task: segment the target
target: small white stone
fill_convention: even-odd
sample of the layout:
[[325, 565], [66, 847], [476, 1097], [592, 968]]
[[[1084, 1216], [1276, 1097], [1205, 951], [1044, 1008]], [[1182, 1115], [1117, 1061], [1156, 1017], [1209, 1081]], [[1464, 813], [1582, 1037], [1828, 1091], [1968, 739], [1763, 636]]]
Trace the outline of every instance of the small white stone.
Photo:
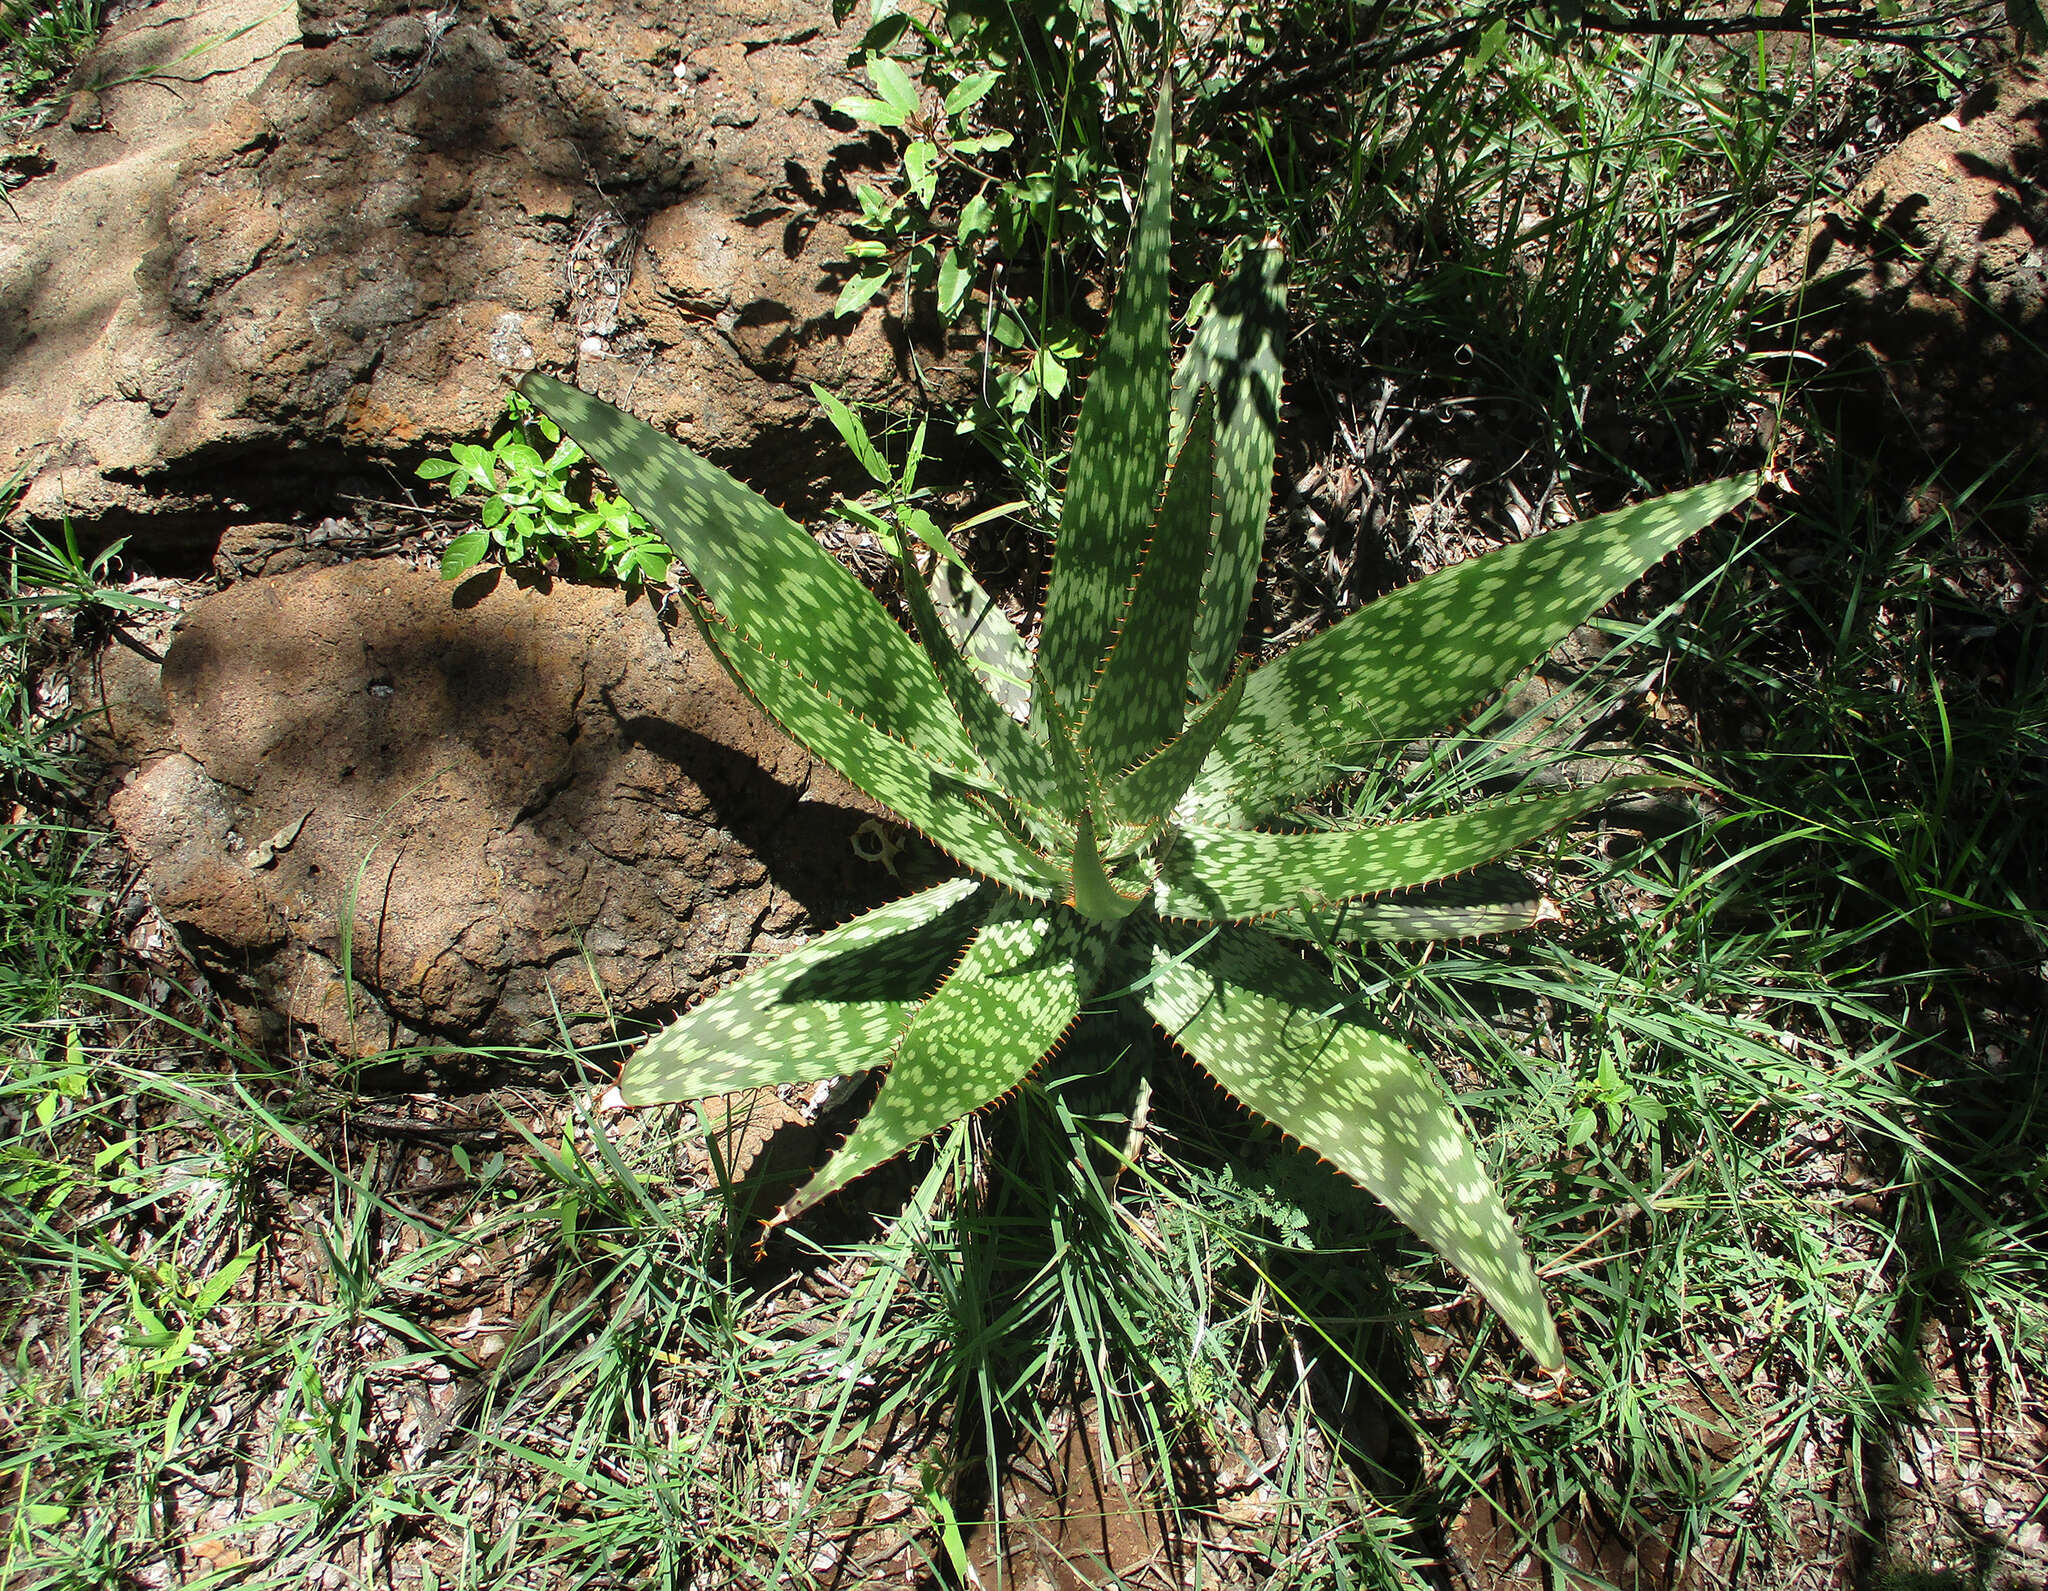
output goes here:
[[583, 338], [579, 345], [581, 353], [592, 355], [603, 354], [606, 350], [606, 346], [602, 338], [592, 335]]

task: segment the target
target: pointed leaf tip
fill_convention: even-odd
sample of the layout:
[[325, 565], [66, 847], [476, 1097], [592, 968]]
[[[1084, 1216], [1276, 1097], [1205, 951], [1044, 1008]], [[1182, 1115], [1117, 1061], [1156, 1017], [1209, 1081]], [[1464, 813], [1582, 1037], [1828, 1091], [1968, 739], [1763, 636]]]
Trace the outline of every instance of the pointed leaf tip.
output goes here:
[[1144, 544], [1166, 458], [1171, 390], [1171, 327], [1168, 289], [1172, 171], [1170, 71], [1161, 74], [1148, 163], [1116, 298], [1082, 402], [1062, 505], [1060, 530], [1043, 619], [1033, 691], [1050, 688], [1077, 717], [1108, 653], [1121, 604]]
[[1003, 908], [979, 931], [955, 970], [908, 1022], [875, 1103], [843, 1145], [785, 1207], [781, 1219], [791, 1219], [950, 1122], [999, 1100], [1027, 1077], [1073, 1023], [1099, 969], [1100, 940], [1072, 913]]
[[1200, 941], [1162, 929], [1145, 1002], [1154, 1017], [1196, 1061], [1241, 1102], [1363, 1185], [1476, 1286], [1536, 1360], [1548, 1369], [1562, 1365], [1563, 1353], [1543, 1292], [1504, 1205], [1436, 1081], [1421, 1061], [1390, 1037], [1339, 1013], [1344, 997], [1283, 947], [1255, 930], [1226, 928]]

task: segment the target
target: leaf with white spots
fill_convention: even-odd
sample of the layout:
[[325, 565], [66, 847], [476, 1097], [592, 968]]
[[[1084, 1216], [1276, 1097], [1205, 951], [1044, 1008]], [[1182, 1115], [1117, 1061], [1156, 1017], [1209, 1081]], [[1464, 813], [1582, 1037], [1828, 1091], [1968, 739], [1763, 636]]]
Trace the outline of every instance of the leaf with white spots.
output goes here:
[[1108, 782], [1108, 797], [1115, 814], [1123, 822], [1148, 828], [1168, 818], [1192, 783], [1238, 707], [1249, 671], [1240, 669], [1225, 688], [1198, 705], [1181, 735]]
[[875, 910], [765, 965], [700, 1003], [635, 1052], [624, 1068], [619, 1090], [629, 1107], [684, 1102], [741, 1089], [818, 1080], [880, 1065], [889, 1059], [913, 1011], [933, 992], [987, 912], [995, 892], [975, 879], [956, 879]]
[[1347, 899], [1412, 888], [1476, 868], [1627, 793], [1677, 787], [1681, 781], [1642, 776], [1610, 780], [1561, 795], [1490, 802], [1438, 817], [1389, 823], [1364, 829], [1285, 833], [1186, 826], [1166, 857], [1154, 900], [1162, 916], [1215, 921], [1240, 921], [1283, 911], [1321, 908]]
[[1348, 767], [1383, 756], [1445, 724], [1535, 660], [1681, 542], [1755, 493], [1758, 478], [1746, 476], [1703, 485], [1542, 534], [1446, 569], [1382, 598], [1254, 672], [1238, 713], [1222, 736], [1195, 786], [1195, 816], [1203, 823], [1241, 827], [1328, 789]]
[[1184, 1050], [1244, 1104], [1363, 1185], [1477, 1287], [1539, 1363], [1551, 1370], [1563, 1365], [1561, 1345], [1539, 1285], [1510, 1218], [1438, 1083], [1422, 1061], [1389, 1036], [1347, 1014], [1343, 995], [1308, 969], [1295, 954], [1256, 930], [1226, 928], [1206, 938], [1163, 932], [1145, 999], [1148, 1010]]
[[1046, 899], [1064, 870], [1040, 854], [1004, 821], [997, 798], [934, 766], [916, 750], [863, 719], [802, 670], [761, 650], [753, 641], [707, 618], [704, 622], [708, 639], [745, 690], [800, 743], [967, 865], [1034, 899]]
[[780, 1213], [778, 1220], [792, 1219], [864, 1173], [953, 1121], [1003, 1097], [1023, 1081], [1068, 1030], [1099, 975], [1106, 944], [1103, 934], [1071, 913], [999, 910], [971, 942], [958, 967], [908, 1022], [874, 1104], [846, 1142]]
[[944, 625], [906, 547], [898, 552], [904, 599], [918, 634], [967, 736], [999, 788], [1019, 803], [1067, 818], [1078, 812], [1086, 799], [1074, 758], [1057, 759], [986, 690]]
[[836, 697], [877, 728], [962, 771], [974, 767], [973, 755], [927, 661], [879, 602], [796, 523], [733, 477], [635, 417], [537, 371], [525, 377], [520, 390], [560, 425], [611, 476], [623, 495], [667, 541], [718, 614], [771, 655], [801, 660], [807, 674], [829, 683]]
[[1081, 406], [1062, 503], [1060, 528], [1037, 654], [1034, 695], [1050, 689], [1077, 719], [1111, 646], [1124, 596], [1142, 551], [1165, 464], [1171, 393], [1171, 350], [1168, 290], [1172, 161], [1170, 73], [1161, 72], [1149, 159], [1115, 303]]
[[1014, 716], [1024, 716], [1030, 699], [1031, 655], [1011, 621], [964, 565], [940, 558], [935, 562], [927, 592], [948, 634], [998, 702]]
[[1187, 710], [1187, 660], [1209, 555], [1216, 465], [1213, 402], [1199, 402], [1168, 477], [1149, 537], [1125, 599], [1116, 637], [1078, 728], [1078, 742], [1100, 769], [1123, 769], [1181, 733]]
[[1259, 920], [1260, 929], [1298, 939], [1333, 944], [1464, 939], [1523, 930], [1559, 915], [1532, 880], [1511, 867], [1493, 866], [1468, 875], [1390, 896], [1351, 901], [1314, 911], [1283, 912]]
[[1255, 585], [1268, 511], [1278, 431], [1284, 352], [1287, 339], [1285, 260], [1277, 245], [1249, 252], [1237, 274], [1219, 289], [1176, 372], [1172, 434], [1177, 445], [1203, 393], [1213, 394], [1216, 418], [1216, 494], [1212, 546], [1190, 657], [1190, 685], [1199, 697], [1215, 692], [1230, 675]]

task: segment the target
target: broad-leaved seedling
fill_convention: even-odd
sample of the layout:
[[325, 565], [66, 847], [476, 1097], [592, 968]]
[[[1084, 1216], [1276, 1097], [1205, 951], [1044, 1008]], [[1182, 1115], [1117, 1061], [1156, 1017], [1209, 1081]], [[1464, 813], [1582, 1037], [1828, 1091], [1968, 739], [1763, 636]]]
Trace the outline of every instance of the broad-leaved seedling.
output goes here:
[[1593, 787], [1346, 830], [1289, 823], [1289, 815], [1377, 755], [1395, 753], [1503, 685], [1687, 537], [1752, 494], [1754, 479], [1718, 481], [1549, 532], [1443, 571], [1376, 601], [1261, 668], [1236, 658], [1256, 576], [1275, 452], [1286, 308], [1278, 254], [1259, 250], [1220, 291], [1175, 372], [1168, 302], [1171, 118], [1163, 87], [1121, 287], [1078, 420], [1042, 626], [1034, 651], [960, 566], [940, 560], [925, 579], [901, 541], [902, 588], [916, 638], [798, 525], [719, 469], [615, 408], [537, 373], [523, 384], [666, 538], [690, 576], [702, 629], [741, 685], [796, 738], [972, 870], [823, 934], [698, 1005], [631, 1057], [620, 1084], [628, 1104], [645, 1105], [887, 1068], [871, 1110], [778, 1218], [790, 1219], [939, 1128], [1016, 1090], [1106, 990], [1140, 1000], [1165, 1033], [1239, 1100], [1363, 1184], [1473, 1282], [1542, 1365], [1562, 1364], [1559, 1337], [1511, 1219], [1430, 1069], [1286, 942], [1328, 931], [1327, 906], [1349, 938], [1458, 937], [1533, 923], [1540, 900], [1521, 880], [1473, 870], [1656, 779], [1610, 779]]

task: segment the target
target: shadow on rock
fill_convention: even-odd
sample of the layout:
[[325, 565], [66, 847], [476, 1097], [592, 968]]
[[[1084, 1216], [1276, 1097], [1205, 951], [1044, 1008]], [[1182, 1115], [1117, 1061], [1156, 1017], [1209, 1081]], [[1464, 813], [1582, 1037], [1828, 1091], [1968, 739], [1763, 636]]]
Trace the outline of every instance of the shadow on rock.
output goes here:
[[130, 771], [109, 805], [123, 837], [142, 862], [154, 903], [232, 1004], [248, 1037], [273, 1046], [304, 1030], [347, 1057], [420, 1042], [527, 1048], [607, 1036], [600, 1012], [622, 1019], [664, 1015], [742, 969], [751, 953], [776, 949], [905, 887], [855, 850], [855, 832], [883, 816], [830, 769], [817, 764], [746, 702], [689, 627], [669, 627], [616, 592], [564, 587], [547, 596], [506, 583], [485, 603], [462, 609], [436, 577], [396, 562], [368, 562], [247, 581], [196, 605], [156, 669], [144, 654], [112, 648], [100, 659], [99, 751]]

